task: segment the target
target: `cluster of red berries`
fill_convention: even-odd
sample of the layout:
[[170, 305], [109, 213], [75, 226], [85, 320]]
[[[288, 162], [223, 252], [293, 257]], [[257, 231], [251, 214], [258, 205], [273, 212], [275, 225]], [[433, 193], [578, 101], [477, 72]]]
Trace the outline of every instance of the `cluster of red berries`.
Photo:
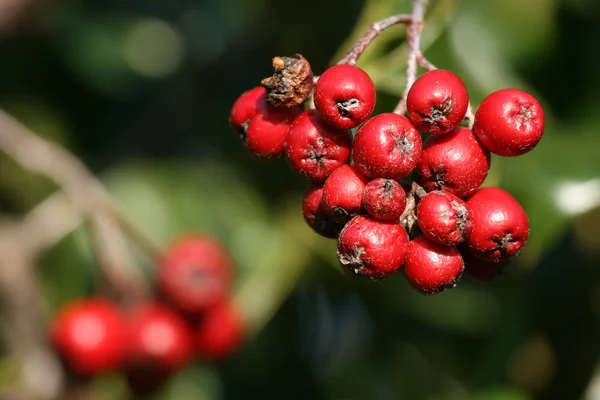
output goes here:
[[240, 346], [244, 336], [244, 327], [240, 314], [231, 300], [231, 287], [233, 275], [232, 262], [227, 252], [217, 240], [207, 235], [190, 235], [175, 241], [164, 253], [158, 263], [158, 286], [160, 294], [153, 300], [144, 301], [125, 309], [105, 298], [96, 297], [79, 300], [68, 305], [55, 316], [51, 329], [51, 340], [69, 372], [78, 377], [89, 377], [112, 370], [119, 370], [123, 372], [133, 392], [139, 394], [147, 394], [155, 390], [174, 373], [184, 367], [196, 357], [206, 361], [220, 360], [230, 355]]
[[[261, 86], [244, 93], [232, 106], [230, 121], [252, 153], [261, 158], [271, 158], [283, 153], [294, 170], [312, 181], [303, 203], [304, 217], [309, 226], [320, 235], [338, 239], [338, 254], [341, 265], [353, 275], [374, 279], [381, 279], [401, 270], [412, 286], [423, 293], [432, 294], [453, 286], [464, 271], [481, 280], [492, 279], [524, 245], [529, 235], [528, 217], [519, 203], [507, 191], [492, 187], [480, 188], [488, 174], [492, 153], [502, 156], [518, 156], [532, 150], [541, 139], [544, 129], [544, 114], [539, 102], [531, 95], [519, 89], [503, 89], [490, 94], [477, 109], [473, 129], [461, 126], [469, 107], [467, 88], [459, 77], [447, 70], [434, 70], [421, 75], [410, 88], [406, 101], [407, 117], [394, 113], [384, 113], [371, 117], [375, 107], [376, 89], [368, 74], [356, 65], [340, 64], [328, 68], [312, 87], [313, 104], [304, 111], [293, 91], [294, 69], [287, 71], [287, 86], [277, 85], [286, 66], [304, 59], [297, 55], [292, 62], [279, 58], [274, 59], [275, 75], [263, 81]], [[305, 83], [308, 74], [304, 68], [304, 75], [295, 81]], [[272, 99], [294, 99], [288, 103]], [[423, 142], [422, 134], [429, 135]]]

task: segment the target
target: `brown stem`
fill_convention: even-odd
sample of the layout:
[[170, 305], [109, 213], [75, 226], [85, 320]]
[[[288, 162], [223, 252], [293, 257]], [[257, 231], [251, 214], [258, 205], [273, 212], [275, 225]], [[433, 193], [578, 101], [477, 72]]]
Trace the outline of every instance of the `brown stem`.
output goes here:
[[358, 59], [366, 49], [380, 33], [392, 26], [400, 23], [407, 24], [412, 24], [413, 18], [411, 15], [401, 14], [399, 15], [392, 16], [374, 23], [370, 27], [354, 46], [337, 64], [346, 64], [355, 65]]
[[424, 23], [424, 16], [427, 3], [427, 0], [413, 0], [412, 13], [411, 11], [412, 21], [407, 30], [407, 41], [408, 51], [407, 58], [406, 81], [405, 88], [400, 101], [394, 112], [397, 114], [402, 115], [406, 112], [406, 100], [409, 90], [416, 79], [417, 71], [417, 60], [419, 55], [421, 55], [421, 33]]

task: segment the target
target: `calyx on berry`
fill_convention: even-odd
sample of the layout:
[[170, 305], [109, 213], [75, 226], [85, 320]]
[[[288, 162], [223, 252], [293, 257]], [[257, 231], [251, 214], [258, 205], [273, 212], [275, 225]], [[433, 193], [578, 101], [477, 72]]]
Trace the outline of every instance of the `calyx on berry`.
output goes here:
[[417, 208], [417, 218], [419, 227], [426, 238], [435, 243], [448, 246], [456, 246], [464, 241], [473, 229], [473, 224], [472, 213], [465, 201], [446, 191], [434, 191], [426, 194], [420, 201]]

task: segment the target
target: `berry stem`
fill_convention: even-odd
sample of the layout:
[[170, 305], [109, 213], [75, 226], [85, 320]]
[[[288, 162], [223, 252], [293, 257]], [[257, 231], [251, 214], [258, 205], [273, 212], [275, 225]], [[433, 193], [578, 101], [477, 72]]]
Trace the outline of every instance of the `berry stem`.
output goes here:
[[402, 97], [398, 105], [394, 111], [396, 114], [403, 115], [406, 111], [406, 99], [409, 91], [417, 76], [417, 62], [420, 55], [422, 58], [421, 49], [421, 33], [424, 23], [424, 15], [428, 0], [413, 0], [412, 10], [411, 14], [412, 20], [407, 29], [407, 39], [408, 51], [407, 58], [406, 81], [405, 88], [403, 92]]
[[358, 59], [364, 51], [374, 40], [382, 32], [392, 26], [400, 23], [407, 24], [413, 24], [413, 16], [405, 14], [401, 14], [392, 16], [374, 23], [370, 27], [353, 47], [337, 64], [346, 64], [355, 65]]

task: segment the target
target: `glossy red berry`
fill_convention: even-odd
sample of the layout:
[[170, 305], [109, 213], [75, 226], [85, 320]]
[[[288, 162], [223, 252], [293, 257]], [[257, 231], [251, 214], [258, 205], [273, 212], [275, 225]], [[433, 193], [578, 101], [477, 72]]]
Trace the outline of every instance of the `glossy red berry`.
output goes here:
[[362, 210], [362, 200], [367, 180], [357, 171], [355, 167], [346, 164], [335, 170], [326, 180], [323, 189], [323, 203], [326, 213], [330, 216], [332, 220], [338, 223], [345, 223]]
[[368, 213], [374, 218], [385, 221], [391, 221], [399, 219], [406, 207], [406, 193], [404, 188], [395, 180], [384, 178], [378, 178], [369, 182], [365, 188], [363, 198], [363, 206]]
[[118, 366], [122, 359], [125, 351], [126, 325], [125, 319], [118, 308], [107, 300], [96, 298], [91, 298], [74, 302], [61, 309], [54, 318], [51, 329], [51, 341], [70, 371], [82, 376], [88, 376], [108, 371]]
[[243, 341], [245, 333], [245, 326], [239, 311], [233, 303], [229, 301], [224, 301], [209, 309], [202, 317], [195, 329], [195, 341], [197, 353], [201, 358], [211, 360], [216, 360], [225, 358], [233, 354], [241, 345]]
[[417, 175], [416, 180], [428, 191], [445, 190], [459, 197], [465, 197], [472, 193], [481, 186], [488, 174], [491, 160], [489, 151], [482, 146], [471, 131], [466, 128], [460, 127], [447, 134], [436, 136], [430, 136], [424, 143], [422, 157], [416, 168]]
[[230, 289], [232, 277], [232, 261], [227, 251], [215, 238], [205, 235], [188, 235], [177, 240], [168, 247], [160, 260], [158, 271], [158, 282], [160, 290], [166, 299], [178, 309], [191, 315], [197, 315], [203, 312], [208, 308], [221, 301], [228, 295]]
[[133, 310], [129, 318], [127, 346], [123, 369], [130, 386], [136, 394], [149, 394], [158, 388], [170, 375], [183, 367], [190, 361], [194, 351], [191, 328], [185, 320], [172, 310], [158, 303], [150, 303]]
[[337, 254], [343, 268], [351, 274], [359, 277], [368, 278], [376, 280], [386, 278], [401, 268], [405, 261], [409, 242], [408, 235], [403, 226], [398, 223], [377, 220], [367, 216], [357, 215], [346, 224], [339, 237]]
[[349, 64], [340, 64], [328, 68], [319, 78], [314, 89], [314, 99], [315, 107], [322, 115], [325, 120], [333, 126], [342, 129], [354, 128], [366, 120], [373, 112], [376, 101], [376, 89], [368, 74], [360, 68]]
[[449, 246], [456, 246], [464, 241], [473, 229], [473, 222], [471, 213], [465, 201], [446, 191], [433, 191], [425, 195], [420, 201], [417, 208], [417, 218], [420, 230], [427, 239], [438, 244]]
[[502, 189], [494, 187], [486, 187], [479, 190], [467, 199], [467, 203], [473, 213], [473, 230], [467, 239], [467, 243], [475, 254], [482, 258], [496, 261], [508, 258], [518, 253], [527, 241], [530, 232], [528, 218], [523, 208], [514, 197]]
[[366, 178], [373, 179], [380, 177], [399, 180], [409, 175], [416, 166], [421, 157], [422, 147], [422, 141], [419, 133], [409, 120], [402, 116], [392, 113], [384, 113], [371, 118], [358, 129], [352, 147], [352, 157], [357, 168]]
[[318, 234], [327, 238], [337, 238], [344, 224], [335, 223], [325, 211], [324, 205], [322, 201], [323, 195], [323, 183], [311, 183], [303, 201], [303, 216], [308, 225]]
[[542, 107], [535, 97], [525, 91], [510, 88], [496, 91], [484, 99], [477, 110], [475, 117], [474, 131], [485, 147], [494, 153], [503, 156], [518, 156], [526, 153], [533, 149], [541, 139], [545, 128], [545, 117]]
[[315, 110], [307, 110], [298, 116], [290, 128], [285, 147], [285, 153], [291, 167], [305, 177], [314, 181], [324, 181], [335, 169], [348, 162], [350, 156], [351, 138], [351, 132], [347, 130], [334, 128], [323, 121]]
[[505, 259], [497, 261], [485, 260], [473, 254], [468, 246], [462, 246], [459, 248], [465, 264], [465, 272], [472, 278], [482, 281], [487, 281], [492, 279], [501, 274], [510, 261], [510, 259]]
[[238, 98], [231, 109], [230, 122], [250, 152], [260, 158], [274, 158], [280, 155], [283, 149], [289, 128], [296, 116], [300, 114], [301, 108], [297, 107], [289, 108], [277, 108], [266, 105], [266, 89], [258, 87], [246, 92]]
[[466, 87], [460, 78], [450, 71], [438, 69], [425, 73], [414, 82], [409, 91], [406, 104], [408, 117], [415, 127], [425, 133], [436, 135], [449, 132], [458, 126], [465, 116], [468, 106], [468, 93]]
[[444, 246], [431, 242], [423, 236], [419, 236], [410, 242], [409, 248], [404, 270], [405, 276], [410, 284], [421, 293], [426, 294], [434, 294], [455, 286], [463, 271], [464, 267], [464, 263], [459, 250], [455, 247]]

